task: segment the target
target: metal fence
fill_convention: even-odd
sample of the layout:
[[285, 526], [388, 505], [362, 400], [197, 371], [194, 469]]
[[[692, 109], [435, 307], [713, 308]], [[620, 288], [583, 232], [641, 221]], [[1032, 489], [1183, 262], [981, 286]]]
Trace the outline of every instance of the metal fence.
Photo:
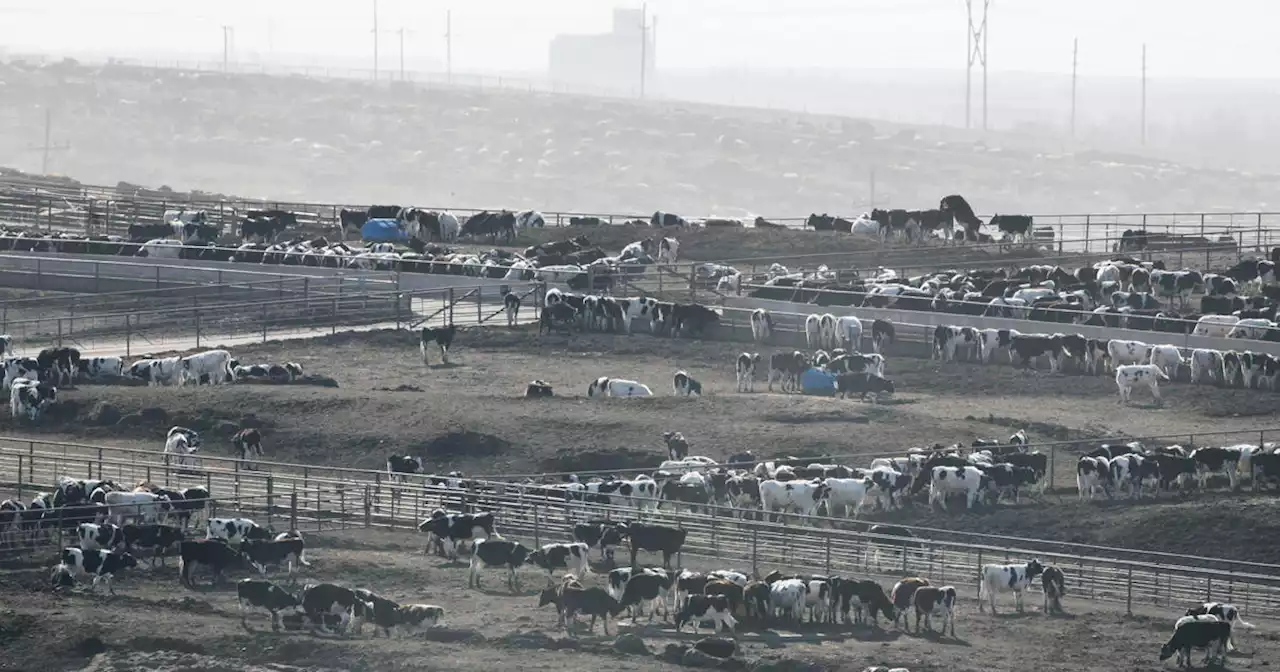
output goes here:
[[681, 557], [704, 558], [739, 566], [746, 561], [756, 574], [777, 567], [831, 574], [854, 573], [891, 578], [919, 573], [939, 582], [970, 586], [979, 580], [981, 564], [1037, 558], [1060, 566], [1072, 576], [1074, 595], [1107, 602], [1174, 608], [1203, 601], [1231, 601], [1249, 615], [1280, 617], [1280, 565], [1205, 558], [981, 535], [981, 541], [954, 541], [918, 528], [919, 537], [906, 547], [901, 538], [872, 534], [848, 520], [786, 514], [773, 521], [754, 519], [732, 509], [714, 506], [699, 514], [582, 504], [544, 495], [546, 490], [507, 482], [473, 481], [467, 490], [422, 484], [420, 477], [405, 483], [390, 483], [382, 472], [270, 463], [260, 463], [261, 470], [250, 470], [238, 460], [206, 456], [200, 465], [181, 470], [161, 463], [159, 453], [112, 448], [17, 439], [0, 439], [0, 473], [18, 475], [15, 480], [3, 484], [23, 498], [51, 485], [60, 476], [109, 479], [126, 486], [142, 480], [174, 488], [202, 485], [217, 499], [236, 502], [247, 513], [260, 504], [269, 520], [288, 520], [291, 526], [309, 522], [315, 529], [370, 528], [411, 530], [437, 506], [495, 511], [501, 533], [542, 543], [572, 540], [572, 524], [587, 518], [642, 519], [689, 530]]

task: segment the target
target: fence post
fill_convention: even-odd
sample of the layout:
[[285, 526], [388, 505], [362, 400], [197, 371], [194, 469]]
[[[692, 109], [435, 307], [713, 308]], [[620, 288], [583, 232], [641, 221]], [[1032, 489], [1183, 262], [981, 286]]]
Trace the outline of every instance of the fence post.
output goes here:
[[1061, 446], [1054, 445], [1049, 452], [1048, 479], [1047, 487], [1050, 491], [1056, 488], [1055, 481], [1055, 473], [1056, 453]]
[[265, 342], [267, 338], [267, 303], [263, 301], [262, 308], [262, 341]]
[[195, 312], [195, 341], [197, 350], [201, 347], [201, 317], [200, 313], [197, 309]]
[[454, 309], [455, 301], [454, 290], [451, 286], [448, 291], [448, 320], [447, 324], [454, 324]]
[[[103, 452], [103, 448], [98, 448], [97, 453], [97, 470], [98, 474], [97, 478], [102, 480], [102, 472]], [[19, 475], [21, 472], [19, 469]]]
[[23, 501], [24, 497], [23, 492], [23, 476], [26, 456], [20, 454], [18, 457], [19, 462], [18, 463], [17, 494], [19, 501]]
[[532, 508], [533, 522], [533, 527], [535, 539], [535, 548], [541, 548], [540, 530], [539, 509], [535, 503]]
[[824, 535], [825, 539], [825, 569], [827, 576], [831, 576], [831, 535]]
[[131, 356], [131, 315], [126, 312], [125, 319], [126, 341], [126, 356]]
[[752, 572], [753, 577], [759, 577], [757, 557], [758, 558], [758, 526], [752, 526], [751, 554]]
[[331, 334], [336, 334], [336, 326], [338, 310], [338, 298], [336, 297], [332, 300], [331, 327]]
[[290, 494], [290, 530], [296, 531], [298, 528], [297, 520], [298, 508], [298, 500], [296, 490]]
[[241, 464], [239, 460], [234, 463], [234, 489], [235, 497], [238, 501], [240, 497], [240, 478]]
[[57, 318], [57, 343], [60, 348], [63, 344], [63, 327], [62, 318]]
[[365, 528], [371, 527], [372, 505], [371, 492], [370, 488], [367, 484], [364, 489], [364, 524]]
[[274, 505], [273, 480], [272, 476], [267, 476], [266, 483], [266, 502], [267, 512], [266, 516], [269, 527], [272, 521]]
[[1132, 616], [1132, 602], [1133, 572], [1132, 565], [1129, 565], [1127, 573], [1126, 615]]

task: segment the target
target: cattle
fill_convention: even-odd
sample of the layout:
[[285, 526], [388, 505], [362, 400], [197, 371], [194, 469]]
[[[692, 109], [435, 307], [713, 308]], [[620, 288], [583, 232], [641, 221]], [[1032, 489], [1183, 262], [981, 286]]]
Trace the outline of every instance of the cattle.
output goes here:
[[108, 515], [115, 520], [117, 525], [123, 525], [126, 518], [135, 516], [140, 522], [153, 523], [157, 522], [161, 516], [167, 514], [172, 508], [168, 497], [164, 495], [159, 495], [149, 492], [127, 492], [114, 491], [105, 493], [104, 502], [108, 508]]
[[1082, 456], [1077, 464], [1077, 484], [1079, 497], [1082, 501], [1087, 495], [1089, 499], [1093, 498], [1094, 492], [1100, 489], [1111, 498], [1111, 473], [1108, 458], [1102, 457]]
[[1247, 629], [1254, 629], [1253, 625], [1240, 618], [1238, 609], [1234, 605], [1216, 602], [1206, 602], [1186, 610], [1186, 616], [1200, 616], [1207, 615], [1215, 617], [1229, 626], [1229, 633], [1226, 645], [1227, 650], [1232, 651], [1236, 650], [1234, 642], [1234, 629], [1237, 624]]
[[584, 523], [575, 524], [573, 530], [574, 540], [584, 543], [590, 548], [596, 548], [600, 550], [602, 560], [611, 561], [614, 553], [613, 547], [621, 544], [627, 533], [627, 528], [625, 524], [604, 520], [595, 520]]
[[124, 360], [119, 357], [90, 357], [79, 360], [79, 374], [88, 379], [98, 380], [122, 377], [124, 373]]
[[980, 470], [990, 479], [990, 491], [995, 493], [997, 502], [1003, 494], [1011, 492], [1015, 503], [1018, 502], [1020, 490], [1025, 486], [1034, 486], [1038, 479], [1036, 471], [1030, 467], [1018, 466], [1007, 463], [1001, 463], [986, 467], [979, 466]]
[[591, 615], [591, 620], [587, 630], [593, 631], [597, 618], [603, 618], [603, 631], [608, 636], [608, 625], [609, 617], [618, 615], [625, 607], [605, 590], [597, 587], [584, 588], [572, 574], [564, 576], [557, 598], [557, 606], [562, 612], [565, 622], [566, 631], [573, 637], [572, 625], [576, 624], [576, 614], [581, 613]]
[[1215, 372], [1221, 372], [1223, 353], [1217, 350], [1199, 348], [1192, 351], [1190, 359], [1190, 378], [1192, 384], [1198, 384], [1206, 380], [1211, 383], [1215, 381]]
[[1240, 320], [1239, 316], [1229, 315], [1204, 315], [1198, 319], [1192, 335], [1222, 338], [1227, 337], [1231, 330]]
[[10, 396], [10, 408], [12, 417], [16, 419], [24, 415], [33, 422], [39, 419], [42, 412], [50, 405], [56, 401], [57, 389], [48, 383], [38, 383], [25, 377], [17, 377], [12, 380], [9, 390]]
[[247, 541], [264, 541], [272, 539], [275, 535], [270, 528], [265, 528], [246, 518], [210, 518], [206, 524], [206, 539], [221, 540], [229, 544], [238, 546]]
[[954, 586], [947, 586], [937, 587], [926, 585], [917, 588], [913, 593], [911, 598], [915, 613], [915, 632], [919, 634], [922, 615], [925, 626], [931, 633], [933, 630], [931, 617], [939, 614], [942, 618], [941, 634], [946, 635], [950, 625], [950, 636], [955, 638], [954, 621], [954, 614], [957, 598], [957, 592]]
[[438, 344], [441, 354], [441, 360], [444, 365], [448, 365], [448, 350], [452, 345], [457, 329], [455, 325], [450, 324], [440, 328], [422, 327], [420, 334], [420, 351], [424, 366], [430, 367], [427, 346], [432, 343]]
[[969, 327], [962, 327], [943, 325], [939, 325], [934, 329], [933, 351], [930, 358], [937, 358], [945, 362], [955, 360], [957, 351], [962, 348], [968, 354], [966, 358], [971, 359], [977, 354], [980, 341], [980, 337], [976, 329]]
[[1009, 329], [984, 329], [979, 332], [979, 349], [981, 360], [985, 363], [990, 363], [993, 356], [997, 351], [1003, 350], [1009, 353], [1010, 361], [1013, 362], [1013, 352], [1010, 348], [1014, 337], [1022, 335], [1017, 330]]
[[1196, 472], [1200, 488], [1204, 489], [1210, 476], [1218, 474], [1226, 476], [1229, 480], [1230, 490], [1238, 489], [1240, 475], [1242, 471], [1251, 473], [1252, 469], [1249, 463], [1252, 458], [1252, 446], [1238, 447], [1208, 447], [1196, 449], [1188, 456], [1196, 463]]
[[198, 384], [206, 376], [210, 384], [217, 385], [224, 383], [231, 377], [230, 365], [231, 356], [228, 351], [219, 349], [188, 356], [181, 359], [181, 367], [180, 378], [182, 386], [188, 383]]
[[179, 426], [174, 426], [168, 431], [163, 453], [165, 465], [172, 464], [180, 468], [195, 466], [192, 456], [198, 451], [202, 444], [201, 436], [194, 430]]
[[151, 386], [163, 386], [176, 385], [181, 382], [182, 368], [180, 357], [167, 357], [169, 358], [145, 359], [134, 363], [130, 368], [130, 376], [144, 380]]
[[293, 575], [296, 563], [308, 568], [310, 564], [305, 557], [305, 544], [300, 534], [296, 532], [279, 534], [276, 538], [268, 540], [248, 540], [243, 543], [241, 548], [252, 561], [262, 567], [286, 565], [288, 575]]
[[[620, 600], [622, 607], [630, 607], [645, 601], [650, 603], [649, 623], [661, 605], [664, 619], [670, 618], [666, 607], [667, 597], [673, 586], [673, 575], [661, 570], [644, 570], [640, 573], [630, 575], [625, 582]], [[611, 574], [611, 588], [613, 578]]]
[[281, 625], [279, 617], [281, 611], [301, 606], [301, 602], [291, 594], [273, 583], [268, 581], [246, 578], [237, 582], [237, 599], [243, 626], [248, 629], [247, 622], [245, 617], [246, 605], [265, 609], [269, 611], [271, 619], [272, 631], [278, 631]]
[[878, 318], [873, 321], [872, 328], [873, 353], [882, 354], [895, 341], [895, 329], [893, 323], [886, 319]]
[[846, 621], [851, 608], [856, 610], [854, 614], [854, 624], [863, 624], [868, 614], [871, 618], [873, 626], [879, 627], [878, 614], [891, 621], [896, 620], [895, 607], [880, 585], [873, 580], [830, 579], [833, 594], [832, 601], [839, 600], [839, 612], [844, 615]]
[[149, 549], [153, 551], [152, 564], [154, 568], [156, 559], [160, 559], [163, 565], [165, 554], [165, 550], [184, 541], [185, 537], [183, 530], [175, 526], [152, 524], [127, 524], [121, 530], [126, 551], [131, 552], [135, 549]]
[[506, 569], [508, 586], [513, 592], [520, 591], [520, 583], [516, 570], [528, 561], [531, 555], [528, 549], [518, 542], [514, 542], [491, 535], [490, 537], [475, 542], [469, 568], [468, 587], [481, 588], [480, 571], [488, 567], [502, 567]]
[[871, 491], [878, 486], [869, 478], [828, 478], [823, 483], [828, 488], [827, 501], [828, 513], [833, 517], [847, 517], [851, 511], [855, 517], [860, 513]]
[[213, 574], [212, 584], [216, 585], [220, 580], [222, 573], [229, 569], [252, 569], [262, 573], [264, 568], [256, 564], [243, 552], [231, 546], [221, 539], [185, 540], [179, 544], [179, 571], [182, 584], [188, 587], [194, 587], [191, 577], [191, 571], [200, 565], [208, 566]]
[[558, 323], [566, 332], [571, 333], [577, 317], [576, 309], [565, 303], [549, 303], [542, 311], [539, 323], [539, 335], [545, 329], [549, 334]]
[[20, 378], [26, 379], [30, 382], [39, 380], [41, 371], [38, 361], [34, 358], [19, 358], [15, 357], [5, 359], [3, 389], [6, 394], [10, 391], [15, 381]]
[[555, 569], [566, 569], [568, 573], [580, 578], [590, 573], [589, 556], [589, 545], [583, 542], [574, 543], [552, 543], [546, 544], [529, 555], [525, 563], [537, 566], [547, 571], [549, 581]]
[[1041, 355], [1048, 355], [1051, 373], [1060, 372], [1062, 345], [1061, 338], [1057, 335], [1033, 334], [1018, 334], [1011, 336], [1009, 348], [1011, 357], [1017, 366], [1028, 366], [1033, 360]]
[[251, 469], [253, 464], [249, 461], [252, 456], [256, 455], [258, 459], [262, 459], [263, 453], [261, 433], [255, 428], [241, 429], [232, 436], [232, 445], [236, 450], [240, 460], [248, 462]]
[[495, 518], [492, 512], [474, 514], [449, 513], [427, 519], [418, 525], [418, 529], [428, 535], [428, 539], [436, 538], [449, 544], [448, 554], [451, 560], [456, 560], [459, 544], [467, 542], [475, 542], [479, 539], [496, 536], [494, 529]]
[[1157, 406], [1162, 403], [1159, 391], [1159, 380], [1169, 381], [1171, 379], [1158, 366], [1151, 364], [1132, 364], [1132, 365], [1115, 366], [1115, 379], [1119, 391], [1120, 403], [1125, 404], [1129, 402], [1133, 387], [1141, 385], [1149, 388]]
[[315, 621], [330, 616], [339, 616], [339, 629], [359, 633], [365, 620], [373, 620], [375, 605], [359, 597], [357, 591], [330, 583], [309, 584], [304, 585], [301, 594], [301, 605], [304, 612]]
[[586, 395], [593, 398], [616, 397], [628, 398], [635, 397], [652, 397], [653, 393], [650, 388], [636, 381], [621, 379], [615, 379], [607, 377], [600, 377], [590, 383]]
[[137, 566], [137, 561], [130, 553], [118, 551], [94, 550], [83, 550], [79, 548], [69, 547], [63, 550], [60, 558], [62, 564], [74, 579], [82, 579], [92, 575], [92, 588], [96, 589], [100, 582], [105, 582], [110, 594], [115, 594], [112, 582], [115, 575], [123, 570]]
[[421, 630], [428, 627], [433, 627], [441, 624], [446, 610], [441, 606], [429, 604], [410, 604], [401, 606], [399, 613], [399, 625], [406, 630]]
[[826, 364], [823, 368], [830, 372], [839, 374], [844, 373], [863, 373], [884, 376], [885, 366], [885, 359], [882, 355], [874, 353], [865, 355], [859, 354], [840, 354]]
[[1161, 647], [1159, 659], [1163, 661], [1177, 654], [1179, 665], [1189, 668], [1192, 649], [1206, 649], [1204, 664], [1208, 665], [1216, 658], [1225, 663], [1225, 656], [1230, 640], [1231, 624], [1220, 621], [1194, 621], [1176, 623], [1174, 635]]
[[761, 361], [761, 356], [757, 353], [747, 353], [743, 352], [737, 357], [735, 368], [736, 372], [737, 392], [753, 392], [754, 388], [754, 380], [756, 369]]
[[684, 460], [688, 455], [689, 449], [689, 444], [681, 432], [664, 432], [662, 436], [665, 443], [668, 449], [668, 456], [669, 460], [676, 461]]
[[525, 394], [526, 398], [549, 398], [554, 396], [553, 389], [551, 385], [539, 379], [531, 382], [527, 385]]
[[1066, 595], [1065, 577], [1061, 569], [1056, 566], [1051, 565], [1045, 568], [1041, 576], [1042, 589], [1044, 596], [1043, 613], [1063, 613], [1063, 608], [1061, 602], [1061, 598]]
[[80, 367], [81, 355], [78, 349], [67, 347], [59, 347], [41, 350], [36, 359], [41, 374], [40, 379], [50, 383], [70, 385], [73, 381], [76, 373]]
[[85, 551], [102, 550], [112, 550], [124, 543], [124, 533], [120, 527], [109, 523], [100, 524], [90, 523], [80, 523], [77, 529], [77, 536], [80, 548]]
[[686, 371], [680, 370], [675, 373], [673, 377], [673, 391], [678, 396], [689, 396], [694, 395], [701, 396], [702, 392], [702, 386], [700, 382], [690, 377]]
[[916, 577], [907, 577], [895, 583], [890, 592], [890, 600], [896, 611], [894, 622], [901, 629], [902, 623], [909, 612], [909, 608], [914, 604], [914, 594], [920, 587], [932, 585], [927, 579]]
[[423, 463], [421, 458], [415, 456], [405, 455], [390, 455], [386, 461], [386, 467], [388, 475], [393, 480], [400, 482], [404, 482], [407, 476], [423, 473], [424, 468]]
[[860, 399], [865, 401], [868, 394], [884, 395], [891, 395], [896, 392], [892, 381], [874, 373], [849, 373], [838, 375], [836, 383], [836, 388], [842, 399], [854, 394], [858, 394]]
[[770, 312], [764, 309], [755, 309], [750, 316], [750, 323], [752, 332], [753, 340], [758, 343], [764, 343], [771, 337], [773, 326]]
[[663, 553], [663, 567], [670, 569], [671, 565], [670, 558], [682, 549], [688, 534], [688, 530], [660, 525], [652, 525], [634, 522], [627, 525], [627, 534], [630, 540], [631, 556], [631, 566], [636, 568], [638, 552], [642, 550]]
[[1147, 363], [1158, 366], [1170, 380], [1176, 378], [1180, 367], [1185, 363], [1180, 350], [1177, 346], [1169, 345], [1156, 345], [1151, 348]]
[[1028, 241], [1028, 235], [1032, 228], [1033, 218], [1028, 215], [996, 215], [991, 216], [988, 225], [1006, 234], [1010, 240], [1020, 241], [1024, 243]]
[[766, 480], [761, 482], [759, 486], [763, 510], [767, 513], [794, 511], [806, 517], [815, 515], [820, 504], [829, 496], [830, 489], [825, 483], [819, 482]]
[[987, 564], [982, 566], [982, 579], [978, 596], [980, 613], [983, 609], [983, 594], [985, 594], [990, 605], [992, 614], [996, 614], [995, 597], [998, 592], [1014, 592], [1017, 612], [1023, 611], [1022, 592], [1028, 589], [1032, 580], [1044, 572], [1044, 567], [1034, 559], [1024, 564]]
[[822, 339], [821, 316], [817, 314], [811, 314], [806, 317], [804, 324], [804, 331], [808, 350], [814, 350], [822, 347]]
[[503, 295], [504, 312], [507, 318], [508, 326], [513, 327], [517, 324], [521, 300], [519, 296], [512, 292], [508, 292]]
[[774, 616], [783, 615], [797, 622], [801, 622], [803, 609], [807, 602], [807, 596], [809, 589], [808, 583], [800, 579], [782, 579], [773, 582], [770, 587], [769, 607]]
[[946, 496], [955, 493], [963, 493], [966, 498], [967, 509], [972, 509], [990, 480], [981, 470], [973, 466], [956, 467], [948, 466], [935, 466], [930, 469], [929, 501], [930, 505], [938, 504], [946, 512]]
[[798, 392], [800, 388], [800, 376], [808, 368], [809, 362], [807, 356], [798, 350], [791, 353], [775, 353], [771, 355], [768, 382], [768, 390], [772, 392], [772, 386], [775, 379], [780, 380], [783, 392], [791, 391]]

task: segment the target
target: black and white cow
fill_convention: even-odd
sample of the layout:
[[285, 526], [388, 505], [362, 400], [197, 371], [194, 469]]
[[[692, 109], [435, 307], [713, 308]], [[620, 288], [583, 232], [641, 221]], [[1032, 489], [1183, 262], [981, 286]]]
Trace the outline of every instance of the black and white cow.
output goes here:
[[429, 546], [432, 535], [448, 545], [447, 554], [451, 560], [456, 560], [459, 545], [466, 542], [473, 542], [478, 546], [478, 539], [486, 539], [495, 535], [494, 528], [495, 518], [492, 512], [474, 514], [450, 513], [428, 519], [419, 524], [419, 531], [429, 534]]
[[216, 585], [220, 581], [222, 573], [230, 569], [252, 569], [262, 573], [265, 569], [253, 562], [243, 551], [234, 548], [221, 539], [185, 540], [179, 544], [179, 568], [181, 584], [190, 588], [194, 587], [191, 574], [195, 568], [202, 565], [208, 567], [213, 575], [212, 584]]
[[291, 594], [270, 581], [245, 578], [237, 583], [237, 599], [241, 616], [242, 625], [248, 629], [245, 616], [246, 606], [262, 608], [270, 612], [272, 629], [277, 632], [280, 628], [280, 622], [279, 615], [281, 611], [301, 606], [301, 602]]
[[432, 343], [438, 344], [441, 352], [441, 359], [443, 364], [448, 364], [448, 351], [455, 337], [457, 329], [455, 325], [451, 324], [441, 328], [423, 327], [420, 333], [420, 351], [424, 366], [430, 367], [427, 346]]
[[662, 436], [668, 449], [668, 460], [679, 461], [684, 459], [688, 456], [690, 447], [688, 441], [681, 432], [664, 432]]
[[64, 549], [61, 556], [61, 562], [75, 579], [82, 579], [93, 576], [92, 587], [96, 589], [99, 582], [105, 581], [110, 594], [115, 594], [112, 582], [114, 575], [126, 569], [136, 567], [138, 562], [130, 553], [118, 551], [90, 550], [70, 547]]
[[1050, 565], [1044, 569], [1041, 579], [1044, 597], [1043, 612], [1047, 614], [1056, 612], [1063, 613], [1061, 599], [1066, 593], [1064, 572], [1056, 566]]
[[80, 367], [81, 355], [78, 349], [69, 347], [56, 347], [42, 350], [37, 357], [37, 361], [41, 374], [41, 379], [58, 385], [68, 385], [72, 383], [75, 375]]
[[873, 321], [872, 328], [872, 333], [873, 353], [882, 354], [894, 342], [896, 335], [896, 331], [892, 322], [886, 319], [878, 318]]
[[1210, 664], [1215, 657], [1224, 663], [1227, 649], [1230, 643], [1231, 624], [1220, 620], [1180, 620], [1171, 639], [1162, 646], [1159, 658], [1162, 662], [1177, 654], [1179, 664], [1183, 667], [1189, 667], [1192, 649], [1206, 649], [1205, 665]]
[[392, 479], [400, 482], [404, 482], [407, 475], [422, 474], [424, 469], [422, 459], [418, 457], [406, 455], [392, 455], [387, 458], [386, 465], [388, 474]]
[[163, 565], [165, 554], [165, 550], [184, 541], [185, 537], [182, 529], [173, 526], [154, 524], [127, 524], [121, 529], [126, 552], [136, 549], [152, 550], [152, 567], [159, 558]]
[[111, 551], [125, 542], [123, 531], [120, 527], [110, 523], [97, 524], [93, 523], [81, 523], [78, 527], [77, 532], [78, 544], [81, 549], [86, 551], [101, 550]]
[[221, 540], [233, 545], [239, 545], [250, 540], [268, 540], [274, 538], [275, 534], [268, 528], [261, 527], [252, 520], [244, 518], [212, 518], [207, 521], [206, 528], [206, 539]]
[[892, 395], [895, 391], [894, 385], [892, 381], [874, 373], [847, 373], [837, 376], [836, 388], [842, 399], [857, 393], [861, 400], [865, 401], [868, 394], [880, 395], [885, 394]]
[[1189, 608], [1186, 612], [1186, 616], [1195, 616], [1207, 614], [1212, 615], [1229, 625], [1229, 637], [1226, 644], [1227, 650], [1236, 651], [1233, 635], [1236, 625], [1248, 629], [1253, 629], [1254, 625], [1247, 622], [1240, 618], [1238, 609], [1234, 605], [1216, 602], [1208, 602]]
[[586, 542], [577, 542], [573, 543], [552, 543], [546, 544], [527, 556], [526, 563], [539, 567], [547, 571], [549, 581], [555, 569], [565, 569], [568, 573], [580, 578], [590, 572], [589, 555], [590, 548]]
[[575, 524], [573, 529], [574, 539], [579, 542], [584, 543], [590, 548], [599, 548], [601, 555], [601, 560], [612, 561], [615, 547], [621, 544], [627, 533], [627, 528], [626, 524], [605, 520], [593, 520], [585, 523]]
[[232, 438], [232, 442], [239, 455], [240, 460], [248, 462], [248, 467], [253, 468], [253, 463], [249, 461], [252, 456], [256, 455], [258, 459], [263, 459], [262, 437], [258, 429], [254, 428], [248, 428], [238, 431]]
[[300, 534], [296, 532], [279, 534], [276, 538], [268, 540], [253, 540], [247, 541], [242, 545], [242, 549], [249, 558], [256, 564], [264, 568], [271, 566], [286, 566], [289, 575], [294, 575], [295, 563], [307, 567], [311, 566], [305, 557], [305, 544]]
[[374, 605], [360, 598], [354, 590], [331, 583], [305, 584], [301, 596], [301, 605], [304, 612], [313, 618], [339, 615], [339, 629], [359, 633], [364, 621], [373, 619]]
[[1017, 611], [1023, 611], [1022, 593], [1029, 588], [1032, 580], [1043, 573], [1044, 567], [1034, 558], [1029, 563], [1019, 564], [983, 564], [981, 571], [982, 581], [980, 585], [979, 610], [983, 612], [983, 597], [986, 597], [990, 605], [992, 614], [996, 613], [995, 600], [996, 594], [1002, 592], [1014, 592]]
[[504, 567], [508, 573], [508, 587], [513, 591], [520, 591], [520, 584], [516, 570], [527, 562], [532, 554], [521, 543], [499, 538], [489, 538], [475, 542], [469, 569], [468, 587], [481, 588], [480, 571], [488, 567]]
[[685, 370], [680, 370], [675, 373], [673, 377], [673, 387], [674, 393], [678, 396], [689, 396], [694, 395], [701, 396], [702, 392], [702, 386], [700, 382], [692, 378]]

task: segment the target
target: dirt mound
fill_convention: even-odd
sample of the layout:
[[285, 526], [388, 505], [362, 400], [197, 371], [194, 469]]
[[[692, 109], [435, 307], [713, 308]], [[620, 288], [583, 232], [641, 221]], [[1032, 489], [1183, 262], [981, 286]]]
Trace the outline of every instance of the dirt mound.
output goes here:
[[468, 431], [459, 431], [439, 436], [429, 441], [424, 445], [423, 450], [427, 457], [433, 459], [446, 459], [464, 456], [475, 457], [505, 453], [511, 448], [510, 442], [492, 435]]

